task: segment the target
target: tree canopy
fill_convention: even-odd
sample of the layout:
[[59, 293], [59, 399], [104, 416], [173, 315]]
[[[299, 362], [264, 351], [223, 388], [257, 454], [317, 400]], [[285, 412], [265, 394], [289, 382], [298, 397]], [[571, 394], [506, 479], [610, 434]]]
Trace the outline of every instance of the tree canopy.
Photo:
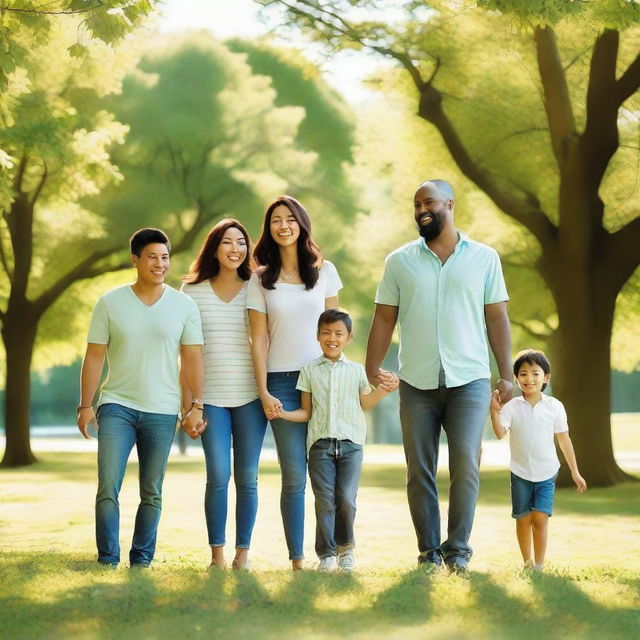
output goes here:
[[[640, 263], [640, 219], [638, 212], [637, 114], [640, 61], [637, 48], [640, 12], [637, 2], [562, 3], [545, 1], [474, 3], [449, 0], [405, 3], [295, 0], [264, 0], [260, 3], [285, 10], [284, 18], [333, 50], [353, 47], [369, 51], [396, 63], [420, 118], [435, 129], [462, 174], [500, 210], [530, 234], [513, 255], [513, 268], [534, 266], [553, 299], [558, 323], [534, 317], [527, 328], [531, 331], [547, 321], [555, 363], [555, 388], [567, 405], [578, 453], [591, 483], [604, 485], [625, 478], [614, 460], [610, 435], [609, 408], [610, 343], [616, 299]], [[589, 389], [589, 406], [584, 406], [584, 388]], [[589, 367], [584, 367], [584, 353], [589, 353]]]

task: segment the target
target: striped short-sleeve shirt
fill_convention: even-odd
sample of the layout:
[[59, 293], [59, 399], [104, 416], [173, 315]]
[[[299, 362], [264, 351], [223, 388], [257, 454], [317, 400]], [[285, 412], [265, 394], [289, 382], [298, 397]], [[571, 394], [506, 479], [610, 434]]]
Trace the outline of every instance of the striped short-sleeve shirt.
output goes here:
[[342, 355], [339, 361], [334, 362], [322, 356], [303, 366], [297, 384], [297, 390], [312, 393], [312, 415], [308, 424], [307, 439], [307, 451], [318, 440], [324, 438], [336, 438], [342, 440], [350, 440], [357, 444], [364, 444], [366, 439], [366, 420], [360, 404], [360, 393], [369, 393], [371, 389], [362, 365], [349, 361]]
[[230, 302], [225, 302], [216, 295], [209, 281], [206, 280], [197, 284], [184, 284], [182, 290], [195, 301], [200, 311], [204, 341], [204, 359], [205, 369], [204, 400], [206, 404], [222, 407], [234, 407], [241, 406], [255, 400], [258, 396], [249, 340], [248, 317], [246, 306], [248, 286], [246, 282], [235, 297]]

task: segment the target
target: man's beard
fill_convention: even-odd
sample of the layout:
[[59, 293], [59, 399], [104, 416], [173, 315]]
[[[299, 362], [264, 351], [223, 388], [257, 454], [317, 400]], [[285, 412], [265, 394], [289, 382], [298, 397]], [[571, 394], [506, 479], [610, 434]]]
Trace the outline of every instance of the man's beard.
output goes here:
[[430, 223], [425, 225], [418, 223], [418, 228], [420, 236], [427, 242], [429, 242], [437, 238], [440, 234], [444, 225], [444, 217], [432, 211], [432, 218]]

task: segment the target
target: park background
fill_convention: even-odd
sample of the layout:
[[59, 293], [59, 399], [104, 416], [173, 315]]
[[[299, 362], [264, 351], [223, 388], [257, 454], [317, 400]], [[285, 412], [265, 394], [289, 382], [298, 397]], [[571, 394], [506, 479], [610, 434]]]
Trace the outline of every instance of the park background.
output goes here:
[[[261, 632], [255, 616], [264, 617], [263, 637], [418, 635], [429, 632], [449, 637], [511, 637], [524, 619], [527, 634], [621, 637], [638, 628], [639, 514], [640, 428], [640, 215], [639, 5], [633, 1], [496, 0], [378, 1], [48, 1], [0, 0], [0, 298], [5, 449], [0, 472], [0, 566], [4, 606], [0, 620], [11, 637], [94, 637], [161, 636], [164, 631], [198, 637], [217, 624], [228, 637]], [[392, 396], [370, 416], [369, 453], [360, 499], [361, 579], [288, 578], [277, 509], [277, 467], [268, 448], [263, 457], [260, 518], [256, 531], [256, 577], [203, 576], [203, 518], [199, 518], [204, 469], [196, 445], [171, 458], [157, 572], [151, 577], [102, 576], [92, 570], [92, 497], [95, 469], [91, 447], [74, 434], [79, 367], [92, 305], [105, 290], [132, 279], [126, 248], [130, 232], [143, 225], [161, 226], [174, 245], [170, 283], [177, 287], [205, 234], [221, 217], [237, 216], [257, 239], [265, 205], [282, 192], [297, 196], [311, 212], [315, 239], [343, 277], [341, 304], [355, 315], [356, 338], [349, 357], [361, 361], [385, 254], [415, 237], [411, 198], [418, 182], [430, 177], [448, 178], [456, 192], [456, 225], [500, 251], [508, 287], [515, 350], [531, 345], [548, 351], [553, 365], [552, 391], [565, 402], [581, 470], [592, 488], [580, 501], [562, 488], [551, 532], [550, 573], [534, 579], [522, 576], [508, 512], [505, 467], [507, 444], [493, 442], [488, 428], [480, 504], [473, 542], [477, 558], [468, 583], [414, 571], [413, 537], [404, 498], [396, 398]], [[135, 473], [131, 468], [123, 497], [124, 510], [135, 508]], [[210, 603], [194, 612], [188, 604], [193, 593]], [[111, 615], [125, 604], [129, 613], [112, 628]], [[386, 366], [395, 366], [393, 349]]]

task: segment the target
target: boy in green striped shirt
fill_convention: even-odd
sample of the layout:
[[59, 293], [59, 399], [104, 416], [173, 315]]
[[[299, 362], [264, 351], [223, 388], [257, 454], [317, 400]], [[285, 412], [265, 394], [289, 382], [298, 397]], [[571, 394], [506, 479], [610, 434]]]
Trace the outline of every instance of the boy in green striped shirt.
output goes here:
[[307, 444], [309, 463], [309, 473], [315, 498], [316, 528], [316, 552], [320, 560], [318, 570], [328, 572], [338, 570], [351, 571], [355, 568], [353, 527], [356, 510], [356, 498], [362, 463], [363, 447], [366, 437], [366, 422], [363, 411], [373, 408], [383, 397], [397, 388], [399, 383], [397, 374], [385, 372], [380, 385], [372, 391], [362, 365], [348, 361], [342, 352], [353, 338], [351, 317], [344, 310], [328, 309], [319, 316], [317, 337], [324, 355], [304, 365], [299, 376], [297, 387], [301, 392], [301, 408], [294, 411], [280, 410], [278, 417], [300, 422], [308, 422]]

